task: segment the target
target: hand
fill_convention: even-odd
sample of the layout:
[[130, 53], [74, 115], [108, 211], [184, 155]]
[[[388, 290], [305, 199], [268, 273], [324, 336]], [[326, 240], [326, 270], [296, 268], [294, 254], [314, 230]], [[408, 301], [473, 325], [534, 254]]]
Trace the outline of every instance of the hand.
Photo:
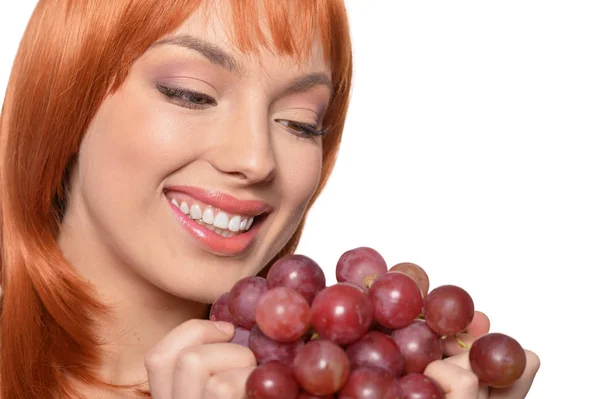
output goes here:
[[[462, 348], [453, 337], [447, 337], [444, 343], [445, 349], [446, 359], [433, 362], [426, 368], [424, 374], [438, 382], [445, 394], [447, 399], [525, 399], [540, 366], [540, 361], [537, 355], [530, 351], [526, 351], [526, 369], [521, 378], [508, 388], [492, 388], [479, 383], [477, 376], [471, 370], [467, 349]], [[467, 329], [468, 335], [460, 336], [461, 341], [469, 345], [473, 343], [475, 339], [489, 331], [490, 323], [486, 315], [480, 312], [476, 312], [473, 321]]]
[[256, 360], [250, 349], [237, 344], [229, 343], [234, 333], [234, 327], [229, 323], [194, 319], [181, 324], [166, 335], [157, 345], [147, 352], [145, 359], [152, 399], [241, 399], [245, 397], [245, 384], [249, 375], [256, 365]]

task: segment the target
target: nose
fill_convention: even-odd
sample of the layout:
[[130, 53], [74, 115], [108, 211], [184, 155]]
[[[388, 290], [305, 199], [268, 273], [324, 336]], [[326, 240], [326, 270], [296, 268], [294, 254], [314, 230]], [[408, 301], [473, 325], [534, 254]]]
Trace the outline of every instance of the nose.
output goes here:
[[226, 123], [219, 135], [210, 160], [214, 168], [225, 174], [232, 176], [243, 181], [248, 184], [253, 184], [271, 181], [275, 175], [276, 161], [269, 126], [268, 115], [258, 116], [256, 112], [249, 112], [244, 115], [236, 115], [229, 118], [230, 123]]

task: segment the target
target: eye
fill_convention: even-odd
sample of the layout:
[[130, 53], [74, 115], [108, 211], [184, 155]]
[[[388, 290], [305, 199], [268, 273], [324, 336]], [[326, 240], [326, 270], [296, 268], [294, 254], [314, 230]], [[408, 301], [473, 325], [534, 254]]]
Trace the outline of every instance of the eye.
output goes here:
[[210, 96], [197, 91], [187, 90], [175, 87], [170, 87], [162, 85], [157, 85], [157, 90], [180, 105], [187, 108], [194, 109], [203, 109], [208, 107], [217, 105], [216, 100]]
[[326, 134], [326, 130], [323, 129], [319, 130], [316, 126], [311, 124], [288, 120], [282, 119], [276, 119], [275, 122], [279, 123], [284, 126], [285, 126], [287, 130], [296, 135], [303, 137], [317, 137], [322, 136]]

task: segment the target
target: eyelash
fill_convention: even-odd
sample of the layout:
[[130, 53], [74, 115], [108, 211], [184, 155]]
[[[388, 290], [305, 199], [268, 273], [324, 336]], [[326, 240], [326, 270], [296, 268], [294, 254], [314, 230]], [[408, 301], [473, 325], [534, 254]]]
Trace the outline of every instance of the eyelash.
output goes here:
[[307, 138], [312, 137], [318, 137], [323, 136], [328, 132], [324, 129], [318, 129], [315, 125], [294, 121], [282, 119], [275, 119], [275, 123], [276, 122], [281, 124], [298, 136]]
[[[186, 90], [174, 87], [169, 87], [161, 85], [157, 85], [158, 92], [159, 91], [170, 99], [174, 100], [182, 106], [191, 109], [204, 109], [208, 107], [217, 105], [216, 100], [212, 97], [199, 92]], [[279, 123], [285, 127], [294, 134], [306, 138], [323, 136], [327, 133], [325, 129], [318, 129], [317, 126], [311, 124], [295, 121], [283, 119], [276, 119], [275, 122]]]
[[[213, 106], [217, 104], [216, 100], [212, 97], [199, 92], [185, 90], [174, 87], [169, 87], [161, 85], [157, 85], [158, 92], [159, 91], [170, 99], [176, 100], [181, 106], [192, 109], [203, 109], [209, 106]], [[192, 101], [194, 98], [201, 102]]]

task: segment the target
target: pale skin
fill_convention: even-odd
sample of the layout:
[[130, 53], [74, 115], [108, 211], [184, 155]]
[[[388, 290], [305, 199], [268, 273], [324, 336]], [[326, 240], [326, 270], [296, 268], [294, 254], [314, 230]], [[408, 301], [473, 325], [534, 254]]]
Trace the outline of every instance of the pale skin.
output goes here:
[[[197, 38], [228, 55], [236, 66], [220, 65], [205, 54], [176, 43], [155, 45], [137, 60], [122, 87], [104, 101], [84, 137], [71, 183], [70, 197], [59, 240], [65, 256], [85, 279], [93, 282], [101, 298], [112, 306], [112, 316], [97, 320], [105, 351], [100, 373], [108, 382], [124, 384], [148, 380], [153, 399], [244, 398], [245, 381], [257, 362], [249, 349], [232, 343], [233, 325], [206, 321], [208, 305], [240, 279], [258, 273], [293, 234], [320, 180], [322, 151], [321, 137], [301, 135], [282, 120], [320, 126], [332, 93], [326, 78], [332, 75], [316, 40], [311, 57], [301, 63], [263, 49], [254, 55], [242, 55], [229, 40], [223, 28], [228, 22], [227, 17], [200, 8], [173, 35]], [[175, 183], [218, 190], [239, 198], [263, 201], [273, 206], [250, 249], [234, 257], [214, 253], [188, 239], [173, 218], [162, 189]], [[449, 399], [524, 399], [540, 363], [534, 353], [528, 353], [528, 368], [524, 376], [509, 393], [479, 387], [464, 355], [450, 345], [447, 352], [456, 356], [431, 364], [425, 373], [442, 385]], [[193, 109], [157, 90], [157, 84], [200, 92], [216, 100], [205, 106]], [[133, 397], [123, 393], [80, 386], [86, 397], [103, 398]], [[307, 76], [320, 76], [298, 90], [297, 80]], [[471, 330], [477, 335], [488, 327]]]

